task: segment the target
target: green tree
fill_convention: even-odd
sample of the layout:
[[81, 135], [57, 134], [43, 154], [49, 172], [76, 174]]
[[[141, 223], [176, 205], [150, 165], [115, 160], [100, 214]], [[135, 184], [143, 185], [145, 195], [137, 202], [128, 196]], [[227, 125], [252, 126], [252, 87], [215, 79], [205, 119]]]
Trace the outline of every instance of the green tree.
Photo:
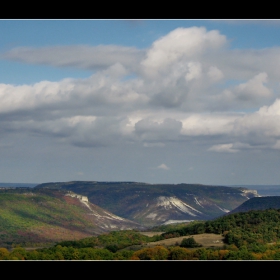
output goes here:
[[203, 245], [201, 245], [195, 241], [196, 240], [192, 237], [188, 237], [190, 238], [184, 238], [181, 243], [180, 245], [181, 247], [190, 248], [200, 247]]

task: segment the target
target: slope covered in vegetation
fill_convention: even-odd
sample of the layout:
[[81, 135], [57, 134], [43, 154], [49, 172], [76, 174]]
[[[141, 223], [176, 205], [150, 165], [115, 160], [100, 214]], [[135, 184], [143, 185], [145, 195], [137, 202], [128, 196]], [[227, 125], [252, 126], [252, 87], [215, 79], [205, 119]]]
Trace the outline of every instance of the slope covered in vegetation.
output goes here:
[[223, 234], [225, 237], [225, 241], [229, 244], [233, 244], [239, 247], [243, 245], [252, 244], [252, 243], [265, 244], [271, 242], [277, 242], [280, 238], [280, 209], [267, 209], [265, 210], [253, 210], [246, 212], [239, 212], [224, 216], [211, 221], [201, 222], [194, 222], [182, 228], [169, 231], [164, 234], [176, 234], [180, 236], [189, 234], [212, 233]]
[[266, 196], [264, 197], [254, 197], [246, 201], [228, 213], [229, 214], [240, 212], [246, 212], [252, 210], [263, 210], [272, 208], [275, 209], [280, 209], [280, 196]]
[[[280, 209], [269, 209], [267, 210], [257, 210], [237, 213], [226, 216], [210, 221], [198, 222], [194, 222], [182, 227], [168, 231], [163, 234], [152, 237], [144, 236], [141, 232], [133, 231], [119, 231], [103, 234], [98, 236], [74, 241], [62, 242], [58, 243], [54, 246], [49, 248], [27, 251], [22, 248], [15, 248], [12, 252], [8, 252], [5, 248], [0, 248], [0, 259], [24, 259], [28, 260], [37, 259], [47, 259], [54, 260], [59, 259], [72, 260], [76, 259], [83, 260], [280, 260]], [[225, 243], [223, 247], [206, 248], [195, 242], [193, 237], [202, 233], [210, 233], [223, 234]], [[158, 245], [148, 248], [143, 245], [148, 242], [163, 240], [174, 236], [187, 236], [180, 244], [169, 246]]]
[[0, 246], [8, 248], [18, 245], [27, 246], [42, 246], [45, 244], [54, 244], [57, 242], [65, 240], [76, 240], [110, 231], [112, 226], [114, 230], [137, 227], [133, 222], [122, 219], [110, 213], [95, 205], [82, 203], [78, 198], [67, 196], [67, 192], [62, 190], [52, 190], [24, 188], [19, 188], [15, 189], [4, 189], [0, 190]]

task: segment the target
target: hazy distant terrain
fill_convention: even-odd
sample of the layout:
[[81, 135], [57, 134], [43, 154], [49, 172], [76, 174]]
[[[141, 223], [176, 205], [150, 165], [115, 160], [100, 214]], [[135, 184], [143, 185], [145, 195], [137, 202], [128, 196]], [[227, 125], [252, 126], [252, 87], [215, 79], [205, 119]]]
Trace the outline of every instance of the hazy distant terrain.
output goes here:
[[36, 186], [37, 185], [39, 184], [35, 183], [0, 183], [0, 188], [3, 187], [12, 187], [10, 188], [19, 187], [31, 187], [31, 188]]
[[[229, 187], [236, 187], [247, 188], [251, 190], [256, 190], [260, 196], [280, 196], [280, 185], [226, 185]], [[36, 186], [40, 184], [38, 183], [0, 183], [0, 188], [3, 187], [31, 187], [31, 188]]]
[[258, 194], [262, 196], [280, 196], [280, 185], [229, 185], [232, 187], [244, 187], [253, 190], [257, 190]]

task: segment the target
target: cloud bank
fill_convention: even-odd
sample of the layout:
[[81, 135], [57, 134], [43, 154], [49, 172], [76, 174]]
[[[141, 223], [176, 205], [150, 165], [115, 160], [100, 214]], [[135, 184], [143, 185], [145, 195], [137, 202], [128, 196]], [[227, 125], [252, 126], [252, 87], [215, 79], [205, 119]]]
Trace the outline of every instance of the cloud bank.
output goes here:
[[[121, 143], [140, 143], [145, 148], [165, 148], [168, 143], [180, 142], [193, 143], [203, 142], [208, 152], [236, 153], [250, 149], [260, 150], [265, 149], [280, 149], [280, 107], [279, 82], [280, 48], [268, 48], [261, 50], [230, 50], [228, 39], [217, 30], [206, 30], [203, 26], [190, 28], [177, 28], [156, 41], [147, 49], [111, 45], [105, 46], [52, 46], [39, 48], [25, 47], [14, 48], [2, 54], [2, 59], [24, 63], [49, 65], [53, 67], [68, 67], [91, 70], [92, 75], [84, 79], [64, 79], [56, 82], [44, 81], [34, 84], [17, 85], [0, 84], [0, 129], [2, 134], [8, 135], [14, 132], [20, 132], [31, 135], [41, 135], [66, 144], [84, 148], [117, 145]], [[163, 163], [157, 168], [168, 169]]]

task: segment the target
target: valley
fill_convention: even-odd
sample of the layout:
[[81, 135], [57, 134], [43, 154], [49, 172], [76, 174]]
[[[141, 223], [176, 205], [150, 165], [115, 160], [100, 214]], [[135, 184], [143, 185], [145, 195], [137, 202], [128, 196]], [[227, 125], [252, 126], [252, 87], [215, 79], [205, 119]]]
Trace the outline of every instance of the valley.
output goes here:
[[[75, 181], [73, 182], [64, 182], [40, 184], [32, 187], [0, 187], [0, 247], [13, 251], [19, 246], [28, 251], [40, 250], [44, 248], [51, 248], [62, 242], [72, 242], [122, 232], [126, 235], [127, 231], [136, 232], [142, 236], [137, 238], [143, 239], [140, 243], [125, 247], [119, 250], [140, 250], [157, 247], [172, 248], [180, 245], [184, 239], [192, 237], [203, 248], [221, 248], [225, 246], [223, 232], [206, 232], [201, 225], [236, 213], [258, 209], [263, 210], [271, 208], [280, 209], [280, 201], [278, 196], [262, 196], [255, 190], [247, 189], [243, 187], [234, 187], [182, 184], [175, 185], [165, 184], [149, 184], [134, 182], [91, 182]], [[200, 230], [181, 234], [182, 228], [197, 225]], [[106, 245], [99, 247], [106, 250]]]

